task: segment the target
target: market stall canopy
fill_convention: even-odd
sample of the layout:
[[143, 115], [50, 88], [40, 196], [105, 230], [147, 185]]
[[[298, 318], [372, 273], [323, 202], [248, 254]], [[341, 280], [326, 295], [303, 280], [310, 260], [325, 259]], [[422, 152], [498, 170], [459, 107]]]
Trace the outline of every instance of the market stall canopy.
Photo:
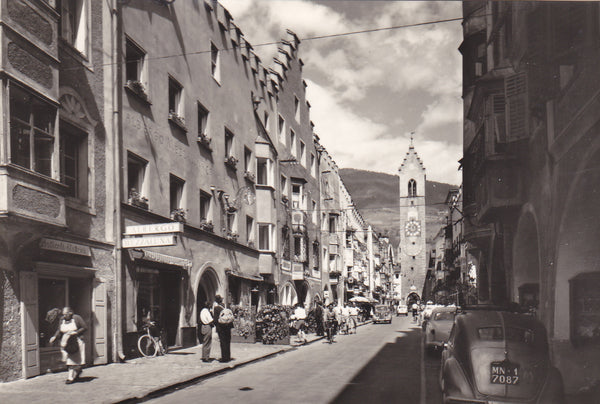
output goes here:
[[369, 298], [361, 296], [357, 296], [350, 298], [349, 301], [353, 302], [357, 302], [368, 303], [372, 301]]

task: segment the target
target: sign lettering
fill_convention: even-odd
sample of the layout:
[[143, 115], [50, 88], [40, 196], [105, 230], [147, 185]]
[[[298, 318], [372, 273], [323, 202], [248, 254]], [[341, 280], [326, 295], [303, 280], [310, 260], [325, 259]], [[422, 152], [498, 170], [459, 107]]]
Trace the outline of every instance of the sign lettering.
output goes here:
[[175, 222], [171, 223], [164, 223], [144, 225], [126, 226], [126, 230], [125, 235], [136, 235], [151, 234], [172, 233], [183, 232], [183, 224], [179, 222]]
[[87, 256], [91, 256], [91, 251], [89, 246], [86, 246], [69, 242], [51, 239], [45, 238], [41, 238], [39, 244], [39, 248], [41, 249], [62, 252], [77, 255]]
[[122, 240], [122, 244], [123, 248], [145, 247], [156, 246], [160, 246], [175, 245], [175, 235], [163, 235], [161, 236], [139, 237], [130, 238], [126, 238]]

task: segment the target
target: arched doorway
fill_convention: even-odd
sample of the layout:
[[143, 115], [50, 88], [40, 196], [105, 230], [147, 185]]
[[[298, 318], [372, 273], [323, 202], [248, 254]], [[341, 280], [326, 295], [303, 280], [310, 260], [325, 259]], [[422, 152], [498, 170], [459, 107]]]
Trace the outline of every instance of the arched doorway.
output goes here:
[[405, 300], [406, 302], [407, 307], [410, 309], [412, 305], [412, 304], [417, 303], [417, 304], [420, 303], [421, 299], [417, 292], [412, 292], [408, 294]]
[[286, 283], [283, 287], [281, 292], [280, 295], [280, 304], [284, 305], [288, 305], [290, 306], [295, 305], [298, 301], [298, 299], [296, 291], [294, 287], [291, 283]]
[[218, 279], [216, 274], [212, 268], [206, 268], [202, 274], [200, 278], [196, 292], [196, 311], [197, 321], [200, 314], [200, 310], [207, 301], [213, 301], [217, 293], [218, 288], [219, 284]]
[[537, 222], [531, 208], [527, 208], [521, 217], [518, 224], [513, 246], [513, 287], [512, 294], [513, 300], [517, 301], [521, 306], [532, 311], [537, 311], [539, 304], [540, 261], [539, 254], [539, 244], [537, 226]]

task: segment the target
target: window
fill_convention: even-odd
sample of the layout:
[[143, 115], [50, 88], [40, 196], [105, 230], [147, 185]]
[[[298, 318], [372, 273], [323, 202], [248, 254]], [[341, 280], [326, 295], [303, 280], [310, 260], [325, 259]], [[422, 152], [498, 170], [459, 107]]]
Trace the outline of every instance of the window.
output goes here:
[[220, 54], [219, 50], [214, 43], [211, 43], [211, 73], [214, 79], [218, 82], [220, 82]]
[[281, 234], [282, 254], [282, 259], [290, 260], [290, 249], [291, 245], [290, 244], [289, 229], [287, 226], [283, 226], [281, 230]]
[[296, 135], [294, 131], [290, 129], [290, 142], [291, 154], [295, 157], [297, 156], [296, 145]]
[[300, 184], [292, 184], [292, 208], [297, 209], [299, 209], [303, 206], [301, 205], [302, 199], [301, 193], [302, 191], [302, 185]]
[[198, 135], [200, 136], [204, 136], [208, 137], [208, 122], [209, 112], [202, 104], [198, 102], [197, 105], [198, 128]]
[[264, 122], [263, 122], [265, 129], [267, 132], [268, 133], [270, 132], [269, 127], [269, 113], [266, 111], [264, 111]]
[[257, 158], [257, 185], [271, 185], [271, 166], [272, 168], [271, 160], [266, 158]]
[[300, 121], [300, 104], [299, 100], [297, 96], [294, 96], [294, 103], [295, 119], [296, 121]]
[[88, 38], [87, 15], [88, 0], [61, 0], [61, 35], [64, 40], [84, 55], [88, 55]]
[[68, 186], [67, 195], [78, 199], [87, 200], [88, 194], [88, 180], [87, 176], [88, 164], [88, 160], [87, 133], [80, 129], [61, 120], [60, 125], [60, 148], [61, 170], [61, 181]]
[[56, 116], [55, 108], [15, 86], [11, 86], [10, 93], [10, 125], [11, 147], [11, 162], [15, 164], [47, 176], [52, 176], [54, 141], [54, 127]]
[[348, 248], [352, 248], [352, 244], [353, 234], [351, 231], [346, 231], [346, 247]]
[[185, 181], [171, 174], [170, 177], [170, 208], [171, 212], [178, 209], [182, 209], [182, 200], [183, 192]]
[[283, 175], [281, 175], [281, 191], [282, 195], [288, 195], [287, 178]]
[[226, 158], [234, 155], [233, 152], [233, 148], [234, 134], [230, 131], [227, 129], [225, 129], [225, 156]]
[[322, 213], [321, 218], [321, 230], [324, 231], [326, 230], [327, 222], [326, 217], [327, 219], [327, 217], [326, 213]]
[[258, 230], [259, 250], [266, 251], [272, 251], [271, 242], [272, 224], [259, 223]]
[[229, 234], [230, 235], [237, 234], [236, 229], [237, 231], [237, 216], [235, 212], [227, 212], [226, 219], [226, 229]]
[[314, 270], [317, 271], [319, 270], [320, 262], [320, 257], [319, 253], [320, 253], [319, 243], [318, 241], [314, 241], [312, 245], [313, 265]]
[[128, 151], [127, 166], [127, 183], [128, 197], [134, 199], [140, 199], [145, 196], [144, 193], [144, 180], [147, 163], [145, 160], [129, 152]]
[[411, 197], [416, 197], [417, 195], [417, 184], [415, 180], [413, 179], [411, 179], [408, 183], [408, 196]]
[[145, 61], [146, 53], [131, 40], [128, 37], [126, 40], [126, 80], [128, 84], [131, 82], [144, 83], [144, 75]]
[[311, 152], [310, 163], [310, 167], [311, 175], [316, 178], [317, 176], [316, 163], [316, 159], [314, 154], [312, 153]]
[[317, 205], [316, 201], [312, 200], [312, 221], [315, 225], [317, 222], [317, 217], [318, 219], [317, 212]]
[[278, 120], [278, 132], [279, 140], [282, 144], [286, 144], [285, 129], [285, 121], [281, 115], [279, 115]]
[[177, 81], [170, 77], [169, 78], [169, 118], [177, 117], [182, 118], [184, 109], [183, 104], [183, 88]]
[[200, 216], [201, 222], [207, 222], [211, 221], [211, 204], [212, 196], [208, 193], [201, 190], [200, 193]]
[[305, 239], [303, 235], [299, 234], [294, 234], [293, 238], [294, 240], [294, 257], [297, 262], [305, 262], [306, 260], [306, 256]]
[[253, 244], [254, 240], [254, 220], [251, 216], [246, 216], [246, 233], [247, 241], [248, 243], [252, 242]]
[[304, 167], [306, 163], [306, 147], [304, 142], [302, 141], [300, 141], [300, 162]]
[[335, 215], [330, 214], [329, 217], [329, 233], [331, 234], [335, 234], [336, 230], [336, 219]]
[[251, 172], [252, 170], [252, 152], [249, 148], [245, 147], [244, 148], [244, 168], [246, 172]]

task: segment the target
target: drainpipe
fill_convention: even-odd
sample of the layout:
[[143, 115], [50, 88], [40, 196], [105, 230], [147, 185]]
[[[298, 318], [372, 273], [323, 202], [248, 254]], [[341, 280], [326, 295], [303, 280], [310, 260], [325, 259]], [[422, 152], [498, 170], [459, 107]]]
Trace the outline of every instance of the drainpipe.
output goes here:
[[113, 110], [111, 126], [115, 138], [114, 145], [114, 213], [113, 217], [114, 225], [115, 254], [114, 258], [115, 266], [115, 275], [116, 315], [117, 319], [114, 339], [115, 343], [114, 356], [122, 362], [126, 358], [123, 352], [124, 320], [125, 316], [123, 310], [125, 306], [123, 302], [125, 298], [124, 294], [123, 279], [124, 275], [122, 257], [122, 212], [121, 208], [123, 175], [122, 164], [123, 155], [122, 136], [122, 96], [121, 92], [122, 84], [122, 46], [121, 42], [122, 36], [122, 8], [120, 0], [112, 0], [112, 32], [116, 34], [112, 35], [112, 62], [111, 66], [112, 72], [112, 100]]

